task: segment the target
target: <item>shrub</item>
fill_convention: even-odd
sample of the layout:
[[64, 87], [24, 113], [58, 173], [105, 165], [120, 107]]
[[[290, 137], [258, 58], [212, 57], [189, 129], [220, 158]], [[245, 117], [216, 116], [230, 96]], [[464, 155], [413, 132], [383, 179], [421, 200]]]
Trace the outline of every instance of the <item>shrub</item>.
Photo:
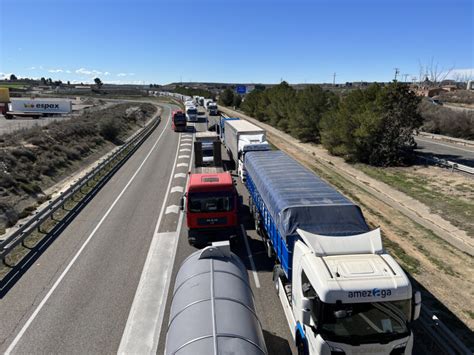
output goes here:
[[116, 141], [120, 133], [121, 129], [121, 125], [119, 121], [113, 118], [109, 118], [100, 123], [100, 133], [105, 139], [109, 141], [114, 142]]

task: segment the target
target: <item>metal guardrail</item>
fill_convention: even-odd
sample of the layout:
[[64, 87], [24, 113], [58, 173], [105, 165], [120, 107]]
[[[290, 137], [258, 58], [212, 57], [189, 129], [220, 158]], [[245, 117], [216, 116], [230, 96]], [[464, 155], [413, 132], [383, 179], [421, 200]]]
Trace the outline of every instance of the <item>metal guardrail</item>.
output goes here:
[[451, 331], [434, 313], [423, 307], [418, 321], [427, 335], [429, 336], [437, 349], [442, 351], [443, 354], [456, 355], [472, 355], [472, 351], [463, 344]]
[[437, 164], [438, 165], [451, 169], [453, 171], [455, 170], [463, 172], [472, 175], [474, 175], [474, 168], [454, 162], [443, 159], [441, 159], [435, 156], [429, 157], [423, 156], [419, 156], [422, 158], [426, 160], [431, 161]]
[[[158, 116], [152, 123], [150, 123], [136, 134], [109, 157], [98, 165], [91, 171], [72, 185], [57, 198], [49, 203], [51, 204], [43, 209], [30, 219], [11, 235], [6, 239], [0, 243], [0, 259], [5, 265], [9, 266], [5, 259], [8, 254], [19, 244], [24, 244], [24, 240], [34, 231], [38, 228], [57, 211], [64, 206], [66, 202], [73, 198], [76, 193], [81, 191], [85, 186], [89, 186], [89, 182], [93, 180], [101, 174], [104, 170], [110, 169], [107, 173], [95, 181], [97, 186], [102, 187], [102, 183], [108, 180], [139, 147], [160, 123], [162, 117]], [[85, 200], [91, 194], [97, 192], [93, 189], [85, 194], [79, 202]], [[72, 208], [64, 218], [65, 220], [70, 213], [74, 212], [76, 208]]]

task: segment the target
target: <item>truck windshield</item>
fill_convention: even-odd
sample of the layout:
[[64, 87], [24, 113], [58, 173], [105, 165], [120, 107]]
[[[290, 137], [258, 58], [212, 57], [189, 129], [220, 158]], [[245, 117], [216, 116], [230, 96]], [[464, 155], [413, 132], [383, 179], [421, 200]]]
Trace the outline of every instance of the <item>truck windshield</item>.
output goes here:
[[186, 117], [183, 115], [177, 115], [174, 117], [174, 121], [177, 122], [186, 122]]
[[234, 209], [234, 195], [230, 192], [220, 192], [198, 193], [193, 193], [188, 195], [189, 203], [189, 212], [228, 212]]
[[363, 303], [343, 304], [339, 305], [323, 303], [322, 308], [322, 321], [319, 327], [321, 333], [326, 340], [339, 341], [350, 344], [373, 343], [384, 343], [410, 335], [407, 323], [410, 318], [411, 308], [411, 300], [403, 300], [401, 301], [393, 301], [370, 303]]
[[191, 109], [187, 110], [187, 113], [192, 115], [196, 115], [197, 114], [197, 110], [195, 109]]

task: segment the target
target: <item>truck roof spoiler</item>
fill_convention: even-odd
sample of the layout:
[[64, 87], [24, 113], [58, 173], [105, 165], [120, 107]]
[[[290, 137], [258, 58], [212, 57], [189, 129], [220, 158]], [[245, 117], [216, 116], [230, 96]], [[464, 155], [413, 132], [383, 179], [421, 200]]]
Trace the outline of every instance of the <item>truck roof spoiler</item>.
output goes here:
[[351, 254], [381, 254], [384, 252], [381, 237], [380, 228], [373, 229], [375, 230], [360, 234], [347, 236], [332, 236], [320, 235], [308, 232], [301, 229], [297, 229], [297, 232], [306, 245], [313, 251], [316, 256], [344, 255]]

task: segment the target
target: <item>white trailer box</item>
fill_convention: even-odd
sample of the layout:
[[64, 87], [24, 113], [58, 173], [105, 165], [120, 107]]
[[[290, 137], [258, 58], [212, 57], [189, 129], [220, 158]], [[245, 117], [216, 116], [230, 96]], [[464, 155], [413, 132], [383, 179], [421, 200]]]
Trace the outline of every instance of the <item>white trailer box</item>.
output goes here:
[[72, 105], [71, 100], [63, 99], [58, 99], [32, 98], [11, 98], [11, 102], [9, 105], [10, 111], [22, 113], [31, 113], [54, 114], [64, 114], [72, 112]]
[[260, 151], [271, 150], [270, 146], [266, 140], [266, 131], [245, 120], [225, 120], [225, 128], [224, 132], [226, 148], [235, 164], [236, 169], [242, 182], [245, 181], [246, 172], [244, 166], [244, 160], [245, 152], [250, 151]]
[[245, 120], [227, 120], [225, 123], [225, 141], [226, 147], [236, 164], [239, 158], [239, 152], [243, 152], [244, 146], [246, 145], [266, 143], [265, 131], [257, 126]]

